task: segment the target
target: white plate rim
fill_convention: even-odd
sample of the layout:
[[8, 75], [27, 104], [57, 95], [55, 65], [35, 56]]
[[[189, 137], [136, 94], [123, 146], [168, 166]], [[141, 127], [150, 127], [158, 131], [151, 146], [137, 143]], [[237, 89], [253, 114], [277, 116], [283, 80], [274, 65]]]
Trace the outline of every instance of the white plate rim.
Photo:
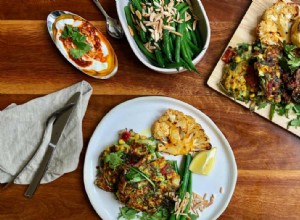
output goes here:
[[232, 180], [232, 185], [228, 194], [229, 195], [224, 203], [223, 207], [216, 212], [213, 219], [217, 219], [226, 209], [231, 199], [235, 189], [238, 174], [237, 170], [237, 166], [233, 152], [229, 143], [223, 134], [212, 120], [200, 110], [189, 104], [174, 98], [162, 96], [146, 96], [142, 97], [139, 97], [128, 100], [117, 105], [108, 112], [101, 120], [98, 124], [93, 134], [90, 139], [87, 149], [84, 162], [83, 174], [83, 178], [85, 190], [92, 205], [94, 209], [101, 218], [105, 219], [105, 213], [101, 209], [97, 209], [96, 202], [93, 198], [92, 191], [89, 187], [90, 181], [87, 177], [87, 173], [90, 172], [88, 162], [89, 156], [89, 150], [95, 136], [101, 128], [103, 122], [113, 114], [118, 111], [118, 109], [124, 106], [129, 104], [133, 104], [134, 102], [159, 100], [162, 101], [172, 102], [183, 106], [194, 111], [198, 114], [207, 122], [212, 126], [224, 143], [229, 157], [232, 163], [231, 165], [232, 171], [233, 176], [231, 176]]

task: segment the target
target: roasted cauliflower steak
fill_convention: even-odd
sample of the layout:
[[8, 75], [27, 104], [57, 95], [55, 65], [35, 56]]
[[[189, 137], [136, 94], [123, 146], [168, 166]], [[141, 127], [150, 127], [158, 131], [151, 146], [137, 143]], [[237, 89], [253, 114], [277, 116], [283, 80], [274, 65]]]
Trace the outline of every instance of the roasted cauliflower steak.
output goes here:
[[186, 154], [190, 152], [196, 152], [201, 150], [210, 149], [211, 147], [210, 141], [204, 130], [201, 125], [197, 123], [193, 117], [186, 115], [179, 111], [171, 109], [169, 109], [152, 125], [152, 131], [154, 138], [158, 139], [160, 142], [158, 145], [158, 151], [168, 153], [174, 155], [182, 155]]
[[258, 37], [262, 43], [269, 45], [276, 45], [281, 46], [284, 40], [288, 43], [292, 42], [291, 41], [290, 36], [290, 28], [292, 24], [299, 14], [299, 6], [291, 1], [280, 0], [265, 11], [261, 21], [257, 27], [257, 33]]

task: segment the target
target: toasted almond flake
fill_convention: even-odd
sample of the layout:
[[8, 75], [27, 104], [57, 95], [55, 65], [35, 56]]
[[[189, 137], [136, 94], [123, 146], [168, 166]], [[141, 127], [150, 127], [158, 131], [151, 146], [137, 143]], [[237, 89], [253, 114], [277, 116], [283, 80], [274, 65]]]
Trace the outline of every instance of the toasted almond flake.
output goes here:
[[159, 34], [155, 29], [154, 36], [154, 41], [157, 42], [158, 42], [159, 38]]
[[162, 11], [163, 15], [167, 16], [168, 17], [172, 15], [167, 11], [163, 11], [163, 13]]
[[180, 13], [178, 11], [176, 19], [177, 21], [180, 20]]
[[171, 26], [165, 25], [164, 24], [163, 29], [171, 31], [175, 31], [175, 28]]
[[147, 32], [147, 29], [146, 28], [140, 20], [139, 26], [140, 24], [141, 29], [145, 32]]
[[193, 30], [196, 30], [197, 20], [194, 20], [193, 25]]
[[150, 18], [149, 19], [150, 21], [154, 21], [154, 19], [156, 15], [157, 14], [153, 12], [153, 13], [150, 14]]
[[223, 187], [220, 187], [220, 190], [219, 190], [222, 195], [225, 191]]
[[163, 28], [163, 21], [161, 20], [159, 20], [158, 27], [158, 32], [161, 33]]
[[136, 21], [133, 15], [131, 13], [131, 17], [134, 24], [136, 24]]
[[178, 36], [182, 37], [182, 34], [178, 32], [174, 31], [169, 31], [172, 33]]
[[142, 18], [142, 17], [141, 13], [137, 10], [136, 9], [135, 13], [139, 20], [143, 19]]
[[128, 28], [131, 36], [133, 37], [134, 35], [134, 33], [131, 27], [128, 25]]
[[[158, 48], [160, 48], [158, 44], [156, 43], [153, 44]], [[180, 199], [179, 200], [180, 202]]]
[[162, 11], [160, 10], [162, 9], [158, 8], [154, 10], [157, 12]]
[[162, 6], [158, 3], [159, 2], [154, 1], [154, 5], [159, 8]]
[[158, 25], [158, 22], [151, 22], [147, 21], [149, 22], [145, 23], [146, 26], [154, 26], [154, 27]]
[[131, 13], [134, 14], [135, 14], [134, 9], [131, 3], [130, 6], [129, 5]]
[[156, 14], [154, 18], [154, 21], [157, 21], [161, 19], [162, 15], [163, 14]]
[[192, 17], [191, 16], [188, 12], [185, 12], [185, 21], [187, 21], [191, 20]]
[[153, 31], [154, 33], [154, 30], [150, 28], [147, 30], [152, 33]]

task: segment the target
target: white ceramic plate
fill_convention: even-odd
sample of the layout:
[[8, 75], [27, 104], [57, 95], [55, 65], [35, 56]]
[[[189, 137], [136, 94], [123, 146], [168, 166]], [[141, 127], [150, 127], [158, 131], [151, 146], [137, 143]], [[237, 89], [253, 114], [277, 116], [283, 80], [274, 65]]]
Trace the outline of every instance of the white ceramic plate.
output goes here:
[[[85, 158], [84, 169], [84, 183], [86, 191], [92, 205], [101, 218], [105, 220], [116, 220], [122, 203], [117, 201], [112, 193], [106, 192], [94, 185], [94, 181], [96, 176], [96, 167], [100, 153], [108, 146], [114, 143], [118, 138], [118, 131], [125, 128], [132, 129], [136, 132], [147, 133], [154, 121], [160, 117], [168, 108], [176, 109], [195, 118], [198, 123], [200, 123], [209, 137], [213, 146], [217, 148], [217, 152], [215, 165], [209, 176], [204, 176], [193, 174], [193, 191], [201, 195], [207, 192], [208, 199], [211, 194], [215, 194], [215, 200], [213, 205], [204, 210], [199, 219], [217, 219], [226, 208], [231, 198], [234, 191], [237, 178], [237, 168], [232, 150], [228, 142], [216, 125], [207, 116], [197, 109], [190, 105], [175, 99], [166, 97], [151, 96], [147, 97], [136, 98], [125, 102], [115, 107], [104, 117], [97, 127], [89, 143]], [[167, 159], [175, 159], [180, 162], [182, 156], [172, 156], [166, 155]], [[225, 191], [223, 195], [219, 191], [222, 186]]]
[[[118, 16], [121, 24], [123, 28], [127, 39], [133, 51], [139, 60], [145, 65], [149, 68], [158, 72], [169, 74], [179, 73], [185, 71], [185, 68], [180, 68], [178, 72], [175, 68], [171, 69], [157, 67], [151, 64], [142, 52], [141, 52], [133, 38], [130, 34], [128, 27], [124, 9], [128, 4], [129, 0], [116, 0], [116, 4]], [[209, 45], [211, 32], [210, 28], [209, 21], [204, 8], [200, 0], [191, 0], [192, 5], [194, 14], [199, 18], [199, 23], [198, 27], [200, 30], [201, 36], [203, 40], [203, 45], [204, 43], [203, 49], [198, 55], [198, 56], [194, 58], [192, 62], [196, 65], [203, 57]]]

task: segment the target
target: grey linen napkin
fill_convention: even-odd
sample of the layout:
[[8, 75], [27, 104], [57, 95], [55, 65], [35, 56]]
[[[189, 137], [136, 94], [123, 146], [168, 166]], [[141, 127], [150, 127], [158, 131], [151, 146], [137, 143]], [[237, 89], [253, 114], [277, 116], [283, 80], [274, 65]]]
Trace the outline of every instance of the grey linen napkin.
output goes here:
[[82, 127], [82, 120], [85, 114], [90, 97], [92, 93], [92, 86], [88, 83], [83, 81], [69, 87], [42, 97], [30, 101], [21, 105], [12, 104], [0, 112], [0, 183], [8, 182], [30, 158], [38, 147], [38, 151], [32, 160], [14, 182], [18, 184], [29, 184], [43, 157], [51, 137], [52, 124], [46, 127], [46, 121], [51, 114], [64, 106], [71, 96], [76, 92], [80, 91], [81, 95], [68, 123], [65, 128], [54, 152], [47, 171], [41, 181], [41, 183], [47, 183], [56, 179], [65, 173], [73, 171], [77, 168], [80, 154], [83, 146]]

